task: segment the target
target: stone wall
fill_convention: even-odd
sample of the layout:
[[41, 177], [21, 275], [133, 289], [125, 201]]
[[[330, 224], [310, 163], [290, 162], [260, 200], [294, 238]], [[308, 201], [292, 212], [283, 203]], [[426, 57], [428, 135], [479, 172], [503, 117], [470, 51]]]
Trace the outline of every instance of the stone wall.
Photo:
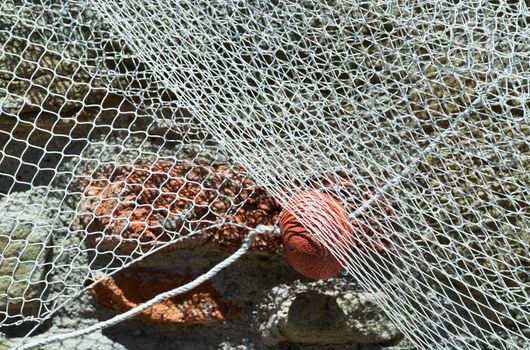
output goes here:
[[[40, 318], [47, 318], [34, 335], [43, 337], [86, 327], [144, 302], [156, 294], [192, 280], [235, 250], [248, 230], [195, 226], [190, 223], [203, 219], [210, 225], [218, 218], [249, 227], [272, 224], [281, 210], [265, 191], [251, 182], [235, 181], [239, 186], [258, 191], [260, 195], [243, 199], [252, 202], [234, 214], [220, 208], [227, 204], [212, 197], [195, 202], [191, 193], [186, 200], [200, 206], [217, 204], [215, 215], [203, 215], [200, 209], [187, 214], [182, 205], [170, 226], [157, 227], [142, 237], [136, 225], [116, 230], [115, 221], [93, 221], [93, 213], [109, 210], [86, 198], [102, 195], [93, 185], [110, 177], [109, 169], [155, 168], [176, 179], [184, 174], [167, 170], [173, 166], [189, 170], [199, 167], [216, 179], [217, 170], [237, 167], [216, 146], [192, 116], [177, 104], [174, 93], [169, 92], [86, 3], [75, 1], [52, 1], [37, 5], [24, 1], [10, 1], [0, 4], [0, 252], [0, 319], [10, 321], [1, 331], [0, 349], [12, 347]], [[46, 349], [268, 349], [366, 349], [387, 348], [412, 349], [411, 345], [377, 305], [378, 293], [364, 291], [353, 276], [343, 274], [327, 281], [312, 281], [302, 278], [287, 263], [277, 237], [262, 237], [249, 253], [196, 290], [164, 302], [136, 318], [88, 336], [51, 345]], [[435, 135], [449, 126], [446, 113], [458, 113], [474, 96], [474, 79], [487, 77], [482, 73], [459, 82], [450, 79], [446, 70], [441, 78], [449, 83], [436, 89], [436, 98], [424, 96], [432, 87], [419, 85], [409, 92], [413, 107], [410, 129], [424, 129], [426, 137]], [[347, 29], [352, 33], [378, 30], [385, 35], [355, 56], [368, 69], [381, 66], [395, 53], [391, 43], [395, 42], [378, 17], [359, 21], [359, 27]], [[405, 78], [412, 84], [433, 82], [438, 70], [428, 63], [418, 71], [398, 70], [394, 82], [375, 80], [358, 83], [370, 90], [376, 85], [382, 101], [388, 101], [389, 87]], [[466, 145], [449, 145], [426, 162], [433, 168], [445, 163], [457, 167], [468, 151]], [[521, 155], [528, 153], [528, 125], [516, 100], [512, 107], [495, 109], [496, 123], [510, 110], [521, 118], [517, 148]], [[500, 149], [495, 135], [500, 134], [490, 119], [491, 114], [479, 110], [484, 128], [483, 149]], [[518, 186], [512, 177], [492, 170], [491, 176], [512, 185], [504, 187], [523, 205], [528, 181]], [[380, 129], [365, 131], [358, 146], [374, 152]], [[398, 130], [404, 121], [385, 109], [380, 112], [382, 126]], [[420, 184], [437, 192], [450, 192], [440, 184], [455, 180], [438, 175], [439, 184]], [[195, 229], [206, 229], [201, 234], [162, 248], [157, 244], [173, 242]], [[421, 194], [418, 207], [437, 207], [435, 199]], [[399, 144], [417, 142], [404, 131], [395, 138]], [[493, 199], [509, 211], [519, 203], [505, 201], [502, 196]], [[425, 99], [435, 113], [431, 122], [420, 104]], [[222, 194], [232, 203], [241, 194], [231, 188]], [[442, 98], [463, 101], [444, 107], [436, 102]], [[415, 47], [403, 45], [404, 57], [415, 55]], [[142, 246], [121, 244], [131, 237], [140, 241]], [[509, 219], [522, 227], [524, 217], [514, 216]], [[133, 259], [146, 254], [150, 256], [125, 268]], [[428, 223], [424, 230], [429, 235], [437, 223]], [[140, 217], [143, 212], [125, 208], [128, 212]], [[357, 112], [352, 109], [344, 118], [344, 123]], [[488, 161], [495, 163], [495, 155], [490, 152]], [[490, 230], [501, 230], [492, 221]], [[454, 203], [464, 199], [454, 194]], [[160, 208], [174, 213], [175, 207]], [[524, 233], [520, 241], [529, 242]], [[127, 193], [135, 200], [135, 191]], [[102, 277], [117, 272], [107, 280]]]
[[[170, 93], [164, 92], [155, 79], [97, 17], [93, 10], [79, 2], [52, 2], [39, 6], [24, 2], [9, 2], [1, 5], [0, 40], [4, 43], [0, 60], [0, 141], [2, 153], [0, 160], [0, 246], [4, 258], [0, 264], [0, 315], [12, 325], [1, 328], [4, 335], [0, 348], [10, 348], [36, 323], [31, 319], [48, 318], [34, 335], [45, 336], [84, 327], [128, 309], [165, 290], [193, 279], [230, 254], [239, 244], [246, 231], [229, 229], [215, 230], [192, 244], [182, 243], [156, 253], [76, 296], [79, 290], [131, 261], [134, 251], [117, 252], [112, 259], [103, 252], [93, 255], [94, 243], [83, 235], [89, 224], [78, 215], [83, 193], [94, 173], [103, 173], [110, 163], [125, 165], [141, 162], [145, 166], [161, 160], [169, 164], [185, 161], [204, 167], [217, 167], [227, 162], [188, 115], [173, 104]], [[278, 237], [259, 238], [255, 249], [206, 284], [191, 292], [158, 305], [140, 317], [95, 334], [46, 347], [50, 349], [69, 348], [128, 349], [175, 348], [194, 349], [301, 348], [366, 349], [398, 343], [402, 335], [375, 304], [370, 294], [363, 292], [351, 277], [343, 276], [324, 282], [312, 282], [302, 278], [286, 263]], [[239, 223], [272, 224], [278, 213], [266, 220], [256, 218], [270, 205], [260, 196], [256, 203], [231, 218]], [[163, 97], [154, 106], [149, 99]], [[170, 129], [178, 121], [180, 129]], [[85, 202], [85, 213], [92, 209]]]

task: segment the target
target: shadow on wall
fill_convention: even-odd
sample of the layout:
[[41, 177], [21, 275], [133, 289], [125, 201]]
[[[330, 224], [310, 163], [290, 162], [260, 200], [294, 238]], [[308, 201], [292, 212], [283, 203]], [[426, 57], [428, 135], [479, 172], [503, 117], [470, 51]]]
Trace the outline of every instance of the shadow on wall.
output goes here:
[[109, 136], [116, 133], [120, 128], [133, 132], [141, 126], [145, 129], [153, 119], [148, 117], [138, 117], [135, 112], [131, 112], [132, 107], [121, 102], [120, 109], [110, 107], [89, 120], [90, 114], [86, 112], [81, 112], [73, 119], [54, 116], [47, 119], [42, 117], [47, 112], [41, 112], [26, 118], [4, 115], [0, 115], [0, 156], [0, 194], [8, 194], [13, 192], [24, 191], [36, 186], [53, 186], [59, 189], [64, 189], [64, 184], [56, 183], [60, 172], [64, 175], [74, 169], [65, 169], [64, 165], [70, 162], [83, 151], [92, 140], [104, 139]]

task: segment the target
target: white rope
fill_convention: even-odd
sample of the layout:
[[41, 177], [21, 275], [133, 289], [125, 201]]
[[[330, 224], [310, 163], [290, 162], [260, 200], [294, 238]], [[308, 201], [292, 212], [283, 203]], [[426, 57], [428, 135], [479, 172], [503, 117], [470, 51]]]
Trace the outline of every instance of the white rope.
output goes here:
[[160, 294], [143, 304], [131, 309], [108, 320], [100, 322], [89, 327], [75, 331], [63, 334], [56, 335], [43, 339], [39, 339], [16, 348], [14, 349], [27, 350], [81, 336], [106, 328], [110, 327], [140, 314], [145, 310], [155, 305], [168, 299], [187, 292], [195, 288], [206, 281], [210, 279], [223, 269], [227, 267], [233, 263], [246, 253], [251, 246], [256, 236], [263, 233], [272, 233], [276, 232], [275, 228], [271, 228], [266, 226], [260, 225], [249, 233], [238, 250], [226, 259], [216, 265], [206, 273], [200, 276], [194, 280], [184, 285]]
[[[119, 270], [116, 270], [106, 274], [104, 278], [100, 280], [97, 280], [81, 289], [76, 293], [68, 298], [56, 307], [50, 312], [41, 318], [40, 322], [35, 325], [26, 335], [26, 338], [30, 336], [47, 320], [51, 318], [62, 308], [72, 300], [80, 296], [81, 294], [94, 287], [101, 281], [112, 276], [120, 271], [125, 269], [145, 259], [159, 251], [169, 246], [178, 242], [193, 238], [194, 236], [207, 231], [218, 228], [226, 224], [224, 223], [213, 225], [211, 225], [196, 231], [192, 234], [180, 237], [177, 239], [166, 242], [152, 249], [147, 253], [140, 256], [122, 265]], [[261, 232], [275, 233], [275, 229], [267, 226], [266, 225], [264, 230], [258, 227], [254, 230], [258, 230]], [[231, 223], [231, 225], [245, 229], [249, 228], [237, 224]]]

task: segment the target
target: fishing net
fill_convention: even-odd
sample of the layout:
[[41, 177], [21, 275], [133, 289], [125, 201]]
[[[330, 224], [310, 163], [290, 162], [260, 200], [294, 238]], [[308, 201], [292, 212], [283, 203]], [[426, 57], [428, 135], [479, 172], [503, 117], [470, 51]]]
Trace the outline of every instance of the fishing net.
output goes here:
[[[530, 13], [527, 2], [519, 1], [150, 1], [50, 1], [0, 1], [0, 213], [0, 325], [7, 327], [30, 321], [38, 326], [88, 288], [86, 277], [95, 283], [176, 242], [218, 235], [223, 245], [239, 248], [243, 237], [258, 228], [274, 235], [281, 209], [299, 192], [318, 191], [337, 199], [347, 209], [352, 237], [337, 236], [336, 216], [320, 222], [300, 210], [294, 210], [300, 221], [377, 300], [395, 324], [417, 348], [528, 349], [530, 331]], [[261, 234], [252, 245], [258, 248], [273, 238]]]

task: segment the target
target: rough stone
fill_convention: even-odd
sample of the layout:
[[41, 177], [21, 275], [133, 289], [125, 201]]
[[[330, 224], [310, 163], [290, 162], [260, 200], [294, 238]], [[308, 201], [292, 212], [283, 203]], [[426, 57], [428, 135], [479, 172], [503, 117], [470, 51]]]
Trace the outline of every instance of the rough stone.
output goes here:
[[38, 317], [42, 303], [45, 284], [45, 275], [49, 267], [47, 260], [50, 252], [50, 241], [53, 223], [57, 213], [44, 191], [15, 193], [0, 200], [0, 208], [2, 213], [0, 220], [0, 316], [5, 325], [33, 317]]
[[[85, 185], [84, 194], [85, 199], [80, 206], [80, 223], [91, 233], [89, 237], [98, 250], [120, 250], [130, 254], [137, 250], [146, 251], [156, 246], [182, 237], [192, 232], [202, 232], [184, 242], [188, 245], [197, 242], [203, 243], [207, 240], [213, 240], [223, 247], [238, 248], [249, 229], [261, 225], [273, 226], [281, 209], [272, 196], [254, 184], [240, 165], [223, 163], [201, 165], [185, 162], [156, 162], [148, 164], [131, 164], [118, 167], [110, 166], [102, 172], [97, 174]], [[276, 235], [260, 235], [255, 241], [253, 249], [277, 249], [280, 243]]]
[[53, 31], [42, 27], [46, 22], [47, 16], [55, 18], [59, 15], [51, 8], [44, 10], [36, 5], [17, 5], [6, 3], [1, 7], [0, 28], [4, 29], [0, 35], [3, 46], [3, 54], [0, 59], [0, 81], [5, 88], [0, 90], [0, 96], [2, 100], [0, 112], [12, 115], [27, 116], [32, 113], [42, 111], [65, 114], [80, 109], [84, 104], [99, 103], [107, 93], [103, 87], [102, 81], [95, 80], [95, 67], [81, 64], [78, 57], [85, 54], [81, 51], [73, 52], [73, 48], [67, 49], [66, 38], [59, 40], [61, 32], [54, 35]]
[[[137, 75], [140, 64], [134, 60], [130, 52], [112, 32], [109, 27], [89, 5], [78, 1], [55, 1], [38, 4], [29, 2], [7, 1], [0, 4], [0, 41], [2, 48], [0, 59], [0, 143], [6, 156], [0, 159], [0, 193], [26, 190], [33, 185], [48, 185], [53, 182], [59, 164], [67, 162], [72, 154], [78, 154], [95, 134], [102, 135], [109, 133], [110, 127], [142, 128], [151, 117], [137, 113], [138, 108], [125, 100], [123, 92], [117, 95], [114, 85], [126, 86], [123, 75], [114, 69], [121, 64], [128, 66], [128, 75]], [[106, 60], [105, 54], [111, 55], [114, 60]], [[144, 77], [137, 77], [139, 85]]]
[[[159, 294], [183, 285], [193, 280], [194, 276], [185, 276], [164, 272], [154, 271], [138, 268], [133, 268], [101, 281], [91, 290], [102, 304], [116, 312], [120, 313], [125, 312], [151, 299]], [[202, 324], [239, 318], [241, 310], [238, 306], [224, 299], [213, 287], [210, 282], [205, 282], [190, 291], [166, 300], [159, 303], [141, 313], [138, 318], [164, 323], [187, 324]]]
[[[259, 322], [258, 326], [262, 341], [266, 344], [271, 346], [283, 342], [288, 342], [302, 344], [342, 344], [346, 343], [376, 345], [387, 345], [396, 344], [402, 337], [400, 332], [374, 301], [374, 296], [357, 288], [350, 289], [346, 288], [347, 284], [343, 279], [332, 279], [327, 281], [322, 281], [304, 284], [296, 283], [290, 286], [284, 285], [273, 288], [266, 303], [262, 304], [256, 318]], [[333, 287], [329, 288], [331, 282]]]

